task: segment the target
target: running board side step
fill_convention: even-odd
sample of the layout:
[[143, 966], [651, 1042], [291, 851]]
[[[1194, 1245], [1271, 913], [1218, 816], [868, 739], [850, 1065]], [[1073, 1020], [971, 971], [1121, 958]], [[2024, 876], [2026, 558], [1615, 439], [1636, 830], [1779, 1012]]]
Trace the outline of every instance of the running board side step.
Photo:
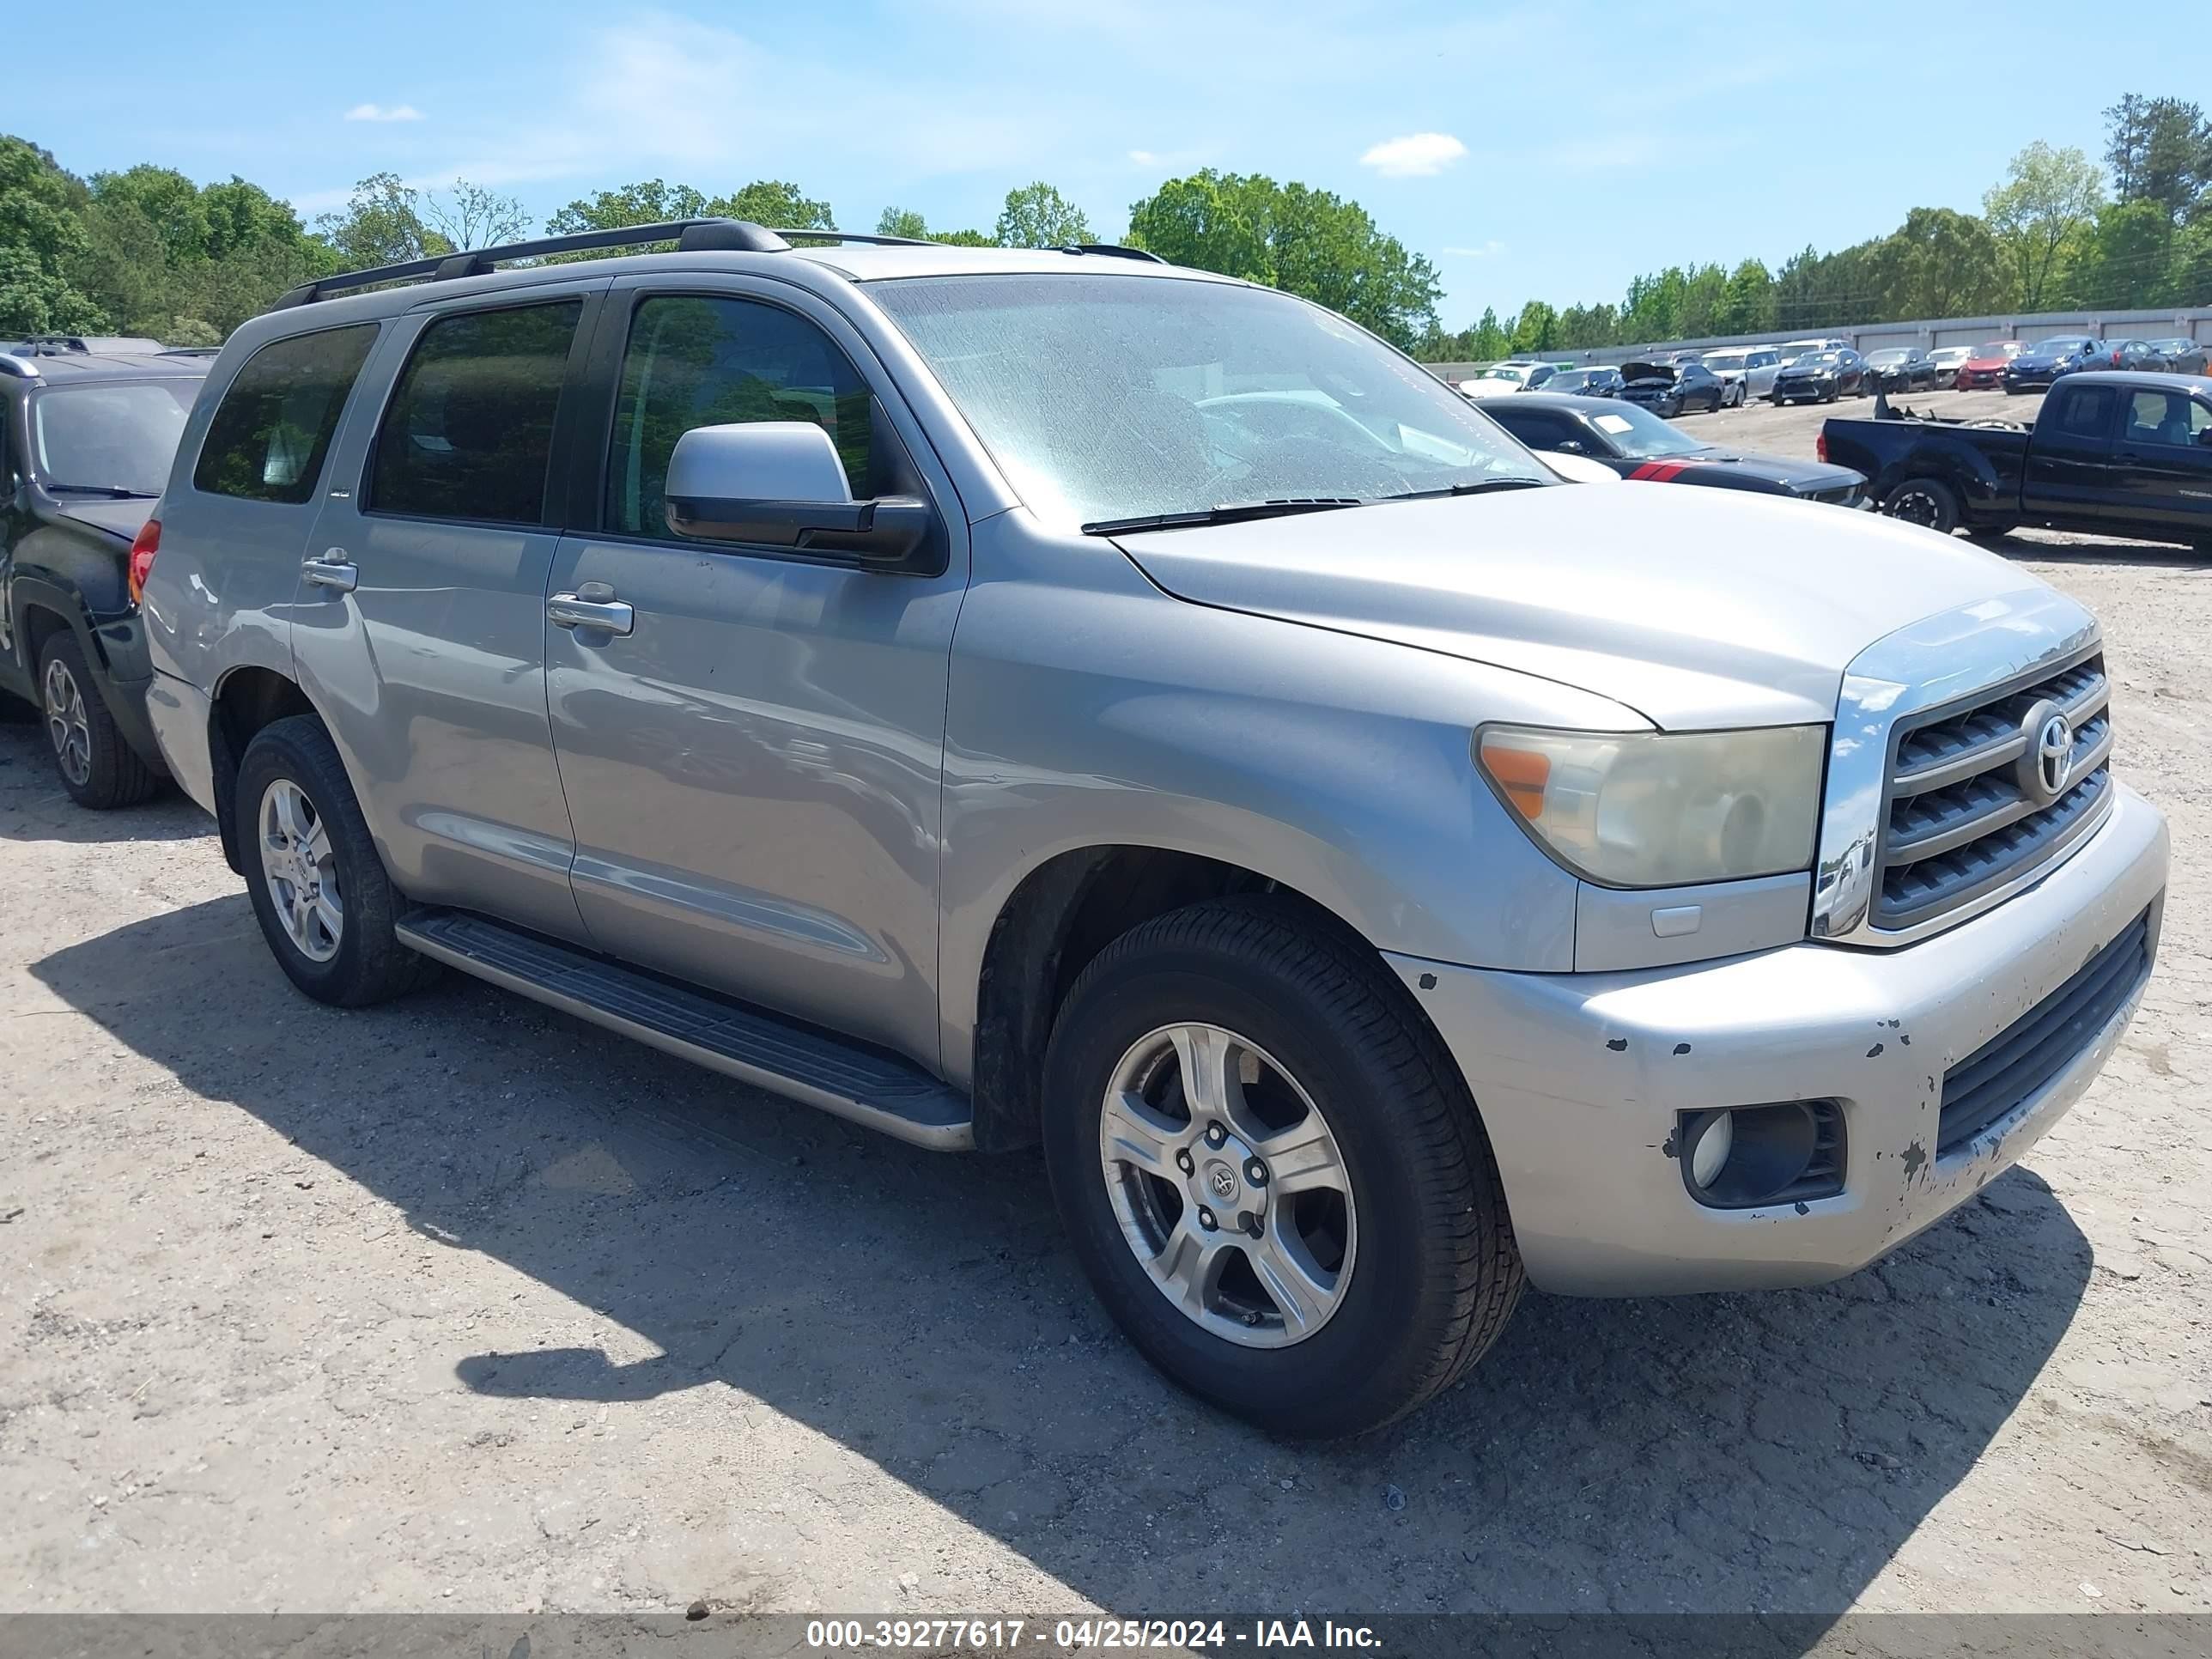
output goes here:
[[465, 911], [416, 908], [399, 919], [395, 930], [400, 943], [437, 961], [718, 1073], [799, 1101], [931, 1151], [964, 1151], [973, 1147], [973, 1114], [967, 1097], [902, 1060], [746, 1005], [680, 986], [578, 949]]

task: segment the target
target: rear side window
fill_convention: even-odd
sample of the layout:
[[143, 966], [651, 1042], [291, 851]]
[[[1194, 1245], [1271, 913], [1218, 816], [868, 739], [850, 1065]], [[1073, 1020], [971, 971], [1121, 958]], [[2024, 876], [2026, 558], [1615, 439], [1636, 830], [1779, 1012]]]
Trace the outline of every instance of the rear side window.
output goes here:
[[2068, 387], [2058, 412], [2060, 429], [2070, 434], [2088, 437], [2101, 437], [2107, 433], [2112, 410], [2112, 388], [2106, 386]]
[[292, 504], [306, 502], [313, 494], [349, 392], [379, 331], [373, 322], [275, 340], [257, 350], [234, 378], [212, 419], [193, 473], [193, 484], [199, 491], [246, 499]]
[[662, 489], [676, 442], [685, 432], [702, 426], [760, 422], [805, 422], [823, 427], [833, 441], [855, 495], [873, 495], [878, 458], [873, 453], [870, 389], [846, 356], [813, 323], [774, 306], [738, 299], [666, 296], [647, 299], [636, 308], [625, 354], [610, 458], [606, 524], [611, 532], [652, 537], [666, 537]]
[[431, 518], [532, 525], [544, 523], [555, 419], [582, 302], [567, 301], [443, 317], [425, 330], [404, 369], [377, 434], [368, 506], [374, 512]]

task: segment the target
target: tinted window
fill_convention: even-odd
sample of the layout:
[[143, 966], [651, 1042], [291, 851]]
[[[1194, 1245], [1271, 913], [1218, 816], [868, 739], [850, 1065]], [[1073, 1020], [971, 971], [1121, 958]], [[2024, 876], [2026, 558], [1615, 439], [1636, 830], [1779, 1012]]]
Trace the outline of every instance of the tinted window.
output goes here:
[[869, 388], [843, 353], [812, 323], [778, 307], [744, 300], [672, 296], [646, 300], [635, 311], [626, 351], [611, 454], [606, 515], [611, 531], [649, 536], [666, 535], [662, 494], [670, 459], [682, 434], [703, 425], [805, 421], [822, 427], [832, 439], [855, 495], [875, 494]]
[[376, 324], [364, 324], [276, 340], [255, 352], [233, 380], [210, 422], [193, 475], [194, 486], [202, 491], [248, 499], [296, 504], [307, 501], [313, 491], [346, 398], [378, 331]]
[[198, 389], [198, 381], [173, 380], [64, 385], [41, 391], [32, 404], [32, 451], [36, 468], [50, 489], [113, 491], [149, 497], [158, 495], [167, 482], [179, 439]]
[[1547, 410], [1515, 410], [1498, 413], [1500, 422], [1530, 447], [1544, 450], [1555, 450], [1563, 443], [1581, 439], [1580, 428], [1570, 417]]
[[447, 316], [429, 325], [417, 343], [378, 429], [368, 506], [374, 511], [428, 517], [521, 524], [543, 523], [553, 427], [581, 301], [571, 301]]
[[2094, 437], [2104, 435], [2107, 430], [2112, 407], [2112, 388], [2104, 386], [2071, 387], [2061, 399], [2058, 415], [2061, 429], [2071, 434]]

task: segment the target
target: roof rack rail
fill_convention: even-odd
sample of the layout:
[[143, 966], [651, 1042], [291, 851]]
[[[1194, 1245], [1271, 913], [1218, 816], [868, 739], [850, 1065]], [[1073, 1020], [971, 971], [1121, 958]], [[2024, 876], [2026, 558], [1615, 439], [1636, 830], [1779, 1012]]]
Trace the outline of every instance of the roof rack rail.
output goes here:
[[927, 246], [943, 246], [932, 239], [905, 237], [878, 234], [849, 233], [837, 229], [801, 227], [777, 228], [769, 233], [787, 239], [800, 237], [854, 244]]
[[1120, 245], [1097, 243], [1079, 243], [1064, 246], [1060, 251], [1072, 254], [1085, 254], [1121, 258], [1152, 263], [1166, 264], [1161, 257], [1146, 250]]
[[787, 252], [789, 245], [779, 234], [749, 222], [707, 216], [575, 234], [454, 252], [319, 278], [291, 289], [273, 303], [271, 310], [305, 305], [336, 295], [386, 283], [420, 280], [445, 281], [489, 273], [499, 263], [556, 254], [673, 240], [683, 252], [726, 251]]

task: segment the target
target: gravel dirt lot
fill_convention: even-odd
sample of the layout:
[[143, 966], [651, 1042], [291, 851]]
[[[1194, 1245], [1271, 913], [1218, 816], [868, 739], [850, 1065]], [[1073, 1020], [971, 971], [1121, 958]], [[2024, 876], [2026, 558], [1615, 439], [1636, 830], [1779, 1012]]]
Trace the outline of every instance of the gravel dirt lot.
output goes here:
[[[279, 975], [202, 816], [177, 797], [103, 817], [71, 808], [27, 718], [0, 722], [0, 1609], [39, 1611], [653, 1610], [1158, 1612], [2212, 1610], [2212, 566], [2179, 552], [2022, 535], [2000, 545], [2102, 613], [2116, 675], [2119, 771], [2172, 817], [2176, 866], [2161, 963], [2142, 1014], [2095, 1091], [2018, 1170], [1877, 1268], [1812, 1292], [1604, 1303], [1532, 1297], [1474, 1378], [1407, 1425], [1374, 1441], [1319, 1449], [1277, 1445], [1180, 1397], [1123, 1346], [1061, 1247], [1036, 1159], [946, 1159], [877, 1139], [458, 977], [402, 1005], [348, 1014], [305, 1002]], [[1716, 441], [1805, 453], [1826, 411], [1749, 410], [1687, 422]], [[2028, 415], [2033, 401], [1938, 394], [1938, 407]]]

